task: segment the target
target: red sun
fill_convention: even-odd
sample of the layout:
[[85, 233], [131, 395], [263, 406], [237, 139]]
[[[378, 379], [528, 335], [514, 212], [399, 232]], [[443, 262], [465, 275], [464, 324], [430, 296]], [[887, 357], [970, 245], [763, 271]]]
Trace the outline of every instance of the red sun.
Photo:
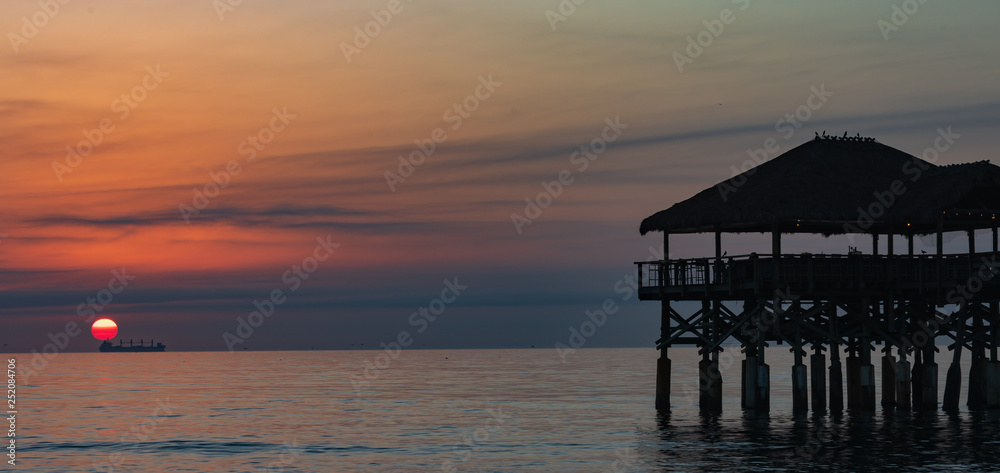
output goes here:
[[102, 318], [93, 323], [91, 330], [94, 337], [100, 340], [110, 340], [117, 334], [118, 328], [115, 322], [110, 319]]

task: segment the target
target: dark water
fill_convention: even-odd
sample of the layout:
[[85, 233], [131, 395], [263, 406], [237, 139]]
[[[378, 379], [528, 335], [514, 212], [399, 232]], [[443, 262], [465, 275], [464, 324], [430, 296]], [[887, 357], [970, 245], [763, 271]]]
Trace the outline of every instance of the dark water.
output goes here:
[[[772, 374], [772, 411], [767, 415], [747, 415], [739, 409], [738, 374], [723, 362], [725, 410], [719, 417], [698, 414], [694, 349], [673, 348], [673, 409], [666, 415], [652, 409], [656, 350], [650, 349], [579, 349], [563, 362], [555, 350], [413, 350], [380, 360], [374, 351], [117, 354], [61, 354], [19, 388], [17, 467], [9, 471], [233, 471], [307, 472], [416, 471], [525, 471], [570, 472], [795, 470], [802, 471], [1000, 471], [1000, 413], [878, 412], [870, 414], [792, 415], [787, 377], [789, 354], [779, 348], [767, 351]], [[12, 355], [27, 366], [28, 355]]]

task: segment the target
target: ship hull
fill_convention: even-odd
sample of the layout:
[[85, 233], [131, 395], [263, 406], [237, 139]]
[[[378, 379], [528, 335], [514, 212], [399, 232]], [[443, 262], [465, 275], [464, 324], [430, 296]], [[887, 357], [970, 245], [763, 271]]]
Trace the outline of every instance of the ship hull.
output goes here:
[[158, 344], [154, 346], [122, 346], [120, 345], [116, 346], [108, 343], [104, 343], [99, 348], [99, 352], [165, 352], [165, 345], [161, 344]]

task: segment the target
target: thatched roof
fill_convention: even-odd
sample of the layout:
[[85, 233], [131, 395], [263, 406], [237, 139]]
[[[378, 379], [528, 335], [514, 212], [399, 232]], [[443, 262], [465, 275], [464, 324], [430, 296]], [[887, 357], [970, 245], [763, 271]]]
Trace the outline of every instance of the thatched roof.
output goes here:
[[846, 233], [931, 233], [936, 231], [940, 220], [945, 231], [992, 228], [1000, 211], [1000, 168], [986, 161], [946, 166], [939, 166], [872, 140], [817, 138], [788, 151], [744, 173], [722, 182], [643, 220], [639, 232], [666, 231], [670, 233], [731, 232], [770, 232], [775, 228], [784, 233], [819, 233], [827, 235]]

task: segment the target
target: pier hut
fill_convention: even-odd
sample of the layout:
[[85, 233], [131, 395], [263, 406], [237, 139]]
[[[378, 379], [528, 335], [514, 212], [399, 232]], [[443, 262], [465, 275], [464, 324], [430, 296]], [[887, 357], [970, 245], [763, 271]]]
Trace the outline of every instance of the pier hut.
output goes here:
[[[638, 263], [639, 299], [661, 301], [661, 320], [655, 401], [657, 409], [670, 409], [671, 346], [697, 345], [699, 355], [699, 404], [704, 411], [722, 411], [722, 379], [719, 369], [720, 351], [735, 348], [734, 339], [742, 349], [740, 395], [744, 409], [769, 411], [771, 367], [765, 357], [765, 346], [786, 345], [795, 353], [792, 367], [773, 367], [786, 372], [792, 387], [794, 412], [812, 409], [838, 411], [847, 409], [875, 410], [876, 394], [873, 353], [877, 345], [882, 347], [881, 406], [888, 408], [957, 410], [961, 395], [961, 358], [966, 351], [972, 360], [966, 391], [969, 409], [1000, 408], [1000, 322], [997, 217], [1000, 213], [1000, 168], [986, 161], [938, 167], [935, 148], [928, 148], [921, 159], [868, 138], [818, 137], [641, 221], [640, 233], [662, 232], [665, 259]], [[846, 235], [857, 242], [843, 254], [787, 254], [782, 251], [783, 234]], [[682, 259], [670, 259], [670, 234], [707, 234], [714, 238], [714, 255]], [[770, 233], [771, 246], [747, 255], [724, 255], [723, 234]], [[944, 397], [939, 404], [937, 383], [940, 346], [951, 352]], [[968, 241], [967, 252], [945, 254], [944, 236], [954, 237], [957, 231]], [[933, 235], [937, 251], [914, 254], [914, 236]], [[976, 231], [992, 229], [991, 242], [976, 242]], [[895, 237], [907, 241], [906, 248], [894, 248]], [[879, 253], [879, 238], [886, 238], [885, 251]], [[698, 308], [681, 314], [680, 306]]]

